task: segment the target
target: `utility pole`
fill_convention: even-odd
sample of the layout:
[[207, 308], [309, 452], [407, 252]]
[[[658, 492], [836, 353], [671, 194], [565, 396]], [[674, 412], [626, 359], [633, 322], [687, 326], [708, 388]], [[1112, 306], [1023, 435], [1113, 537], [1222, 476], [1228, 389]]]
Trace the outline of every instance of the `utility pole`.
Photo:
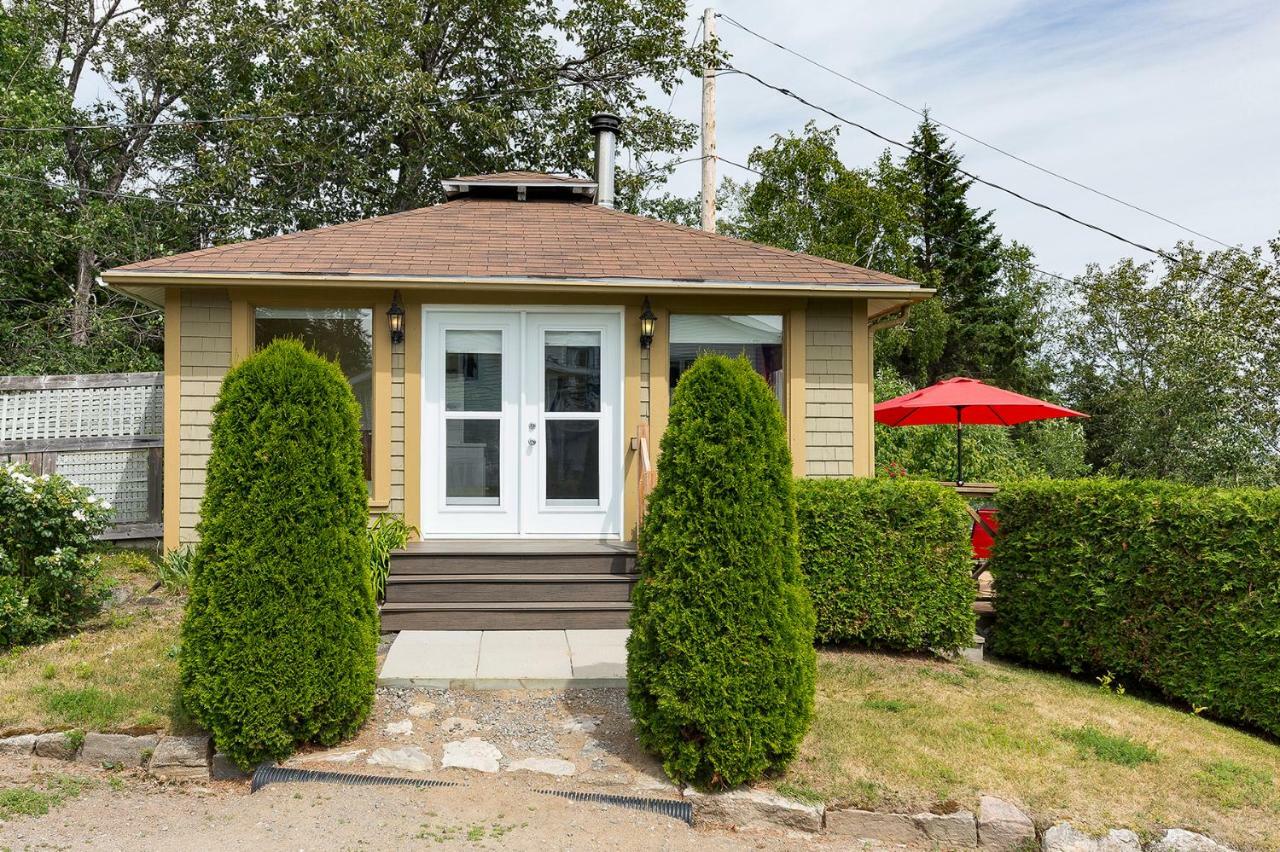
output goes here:
[[[702, 76], [702, 120], [701, 137], [702, 141], [701, 178], [701, 228], [714, 234], [716, 227], [716, 207], [715, 190], [717, 157], [716, 134], [716, 80], [714, 67], [705, 67]], [[711, 8], [706, 8], [703, 17], [704, 43], [715, 46], [715, 11]]]

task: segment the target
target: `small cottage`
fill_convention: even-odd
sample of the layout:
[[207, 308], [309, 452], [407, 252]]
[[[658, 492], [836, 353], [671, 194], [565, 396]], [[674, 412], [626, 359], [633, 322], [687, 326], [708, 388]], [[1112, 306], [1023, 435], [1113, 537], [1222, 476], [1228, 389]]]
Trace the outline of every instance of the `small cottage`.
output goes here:
[[[212, 407], [228, 367], [277, 336], [297, 337], [338, 362], [362, 407], [370, 512], [401, 514], [421, 531], [422, 542], [398, 558], [395, 575], [429, 579], [389, 584], [384, 626], [625, 626], [626, 589], [572, 578], [630, 572], [634, 541], [674, 386], [694, 358], [704, 350], [747, 357], [776, 395], [785, 417], [797, 476], [873, 476], [873, 341], [875, 329], [932, 292], [892, 275], [635, 216], [614, 209], [613, 181], [616, 117], [601, 114], [591, 121], [597, 140], [597, 179], [528, 172], [465, 176], [443, 182], [447, 201], [437, 206], [134, 263], [104, 273], [108, 285], [165, 310], [165, 546], [193, 541], [205, 475]], [[482, 581], [485, 573], [511, 578], [501, 591]], [[430, 581], [432, 575], [480, 577], [470, 583]]]

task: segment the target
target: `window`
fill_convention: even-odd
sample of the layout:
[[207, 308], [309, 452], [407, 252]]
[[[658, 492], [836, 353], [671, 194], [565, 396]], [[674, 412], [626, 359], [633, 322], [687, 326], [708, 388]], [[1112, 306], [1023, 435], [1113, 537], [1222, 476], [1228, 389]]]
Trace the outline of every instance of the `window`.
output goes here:
[[259, 349], [278, 337], [286, 337], [299, 340], [320, 354], [337, 362], [350, 384], [361, 409], [361, 431], [365, 477], [371, 479], [372, 418], [374, 385], [373, 380], [373, 308], [277, 308], [257, 307], [254, 318], [254, 343]]
[[670, 388], [673, 393], [681, 374], [690, 367], [699, 354], [709, 352], [735, 357], [744, 356], [766, 381], [781, 405], [784, 401], [783, 358], [783, 317], [779, 315], [720, 315], [672, 314], [670, 318]]

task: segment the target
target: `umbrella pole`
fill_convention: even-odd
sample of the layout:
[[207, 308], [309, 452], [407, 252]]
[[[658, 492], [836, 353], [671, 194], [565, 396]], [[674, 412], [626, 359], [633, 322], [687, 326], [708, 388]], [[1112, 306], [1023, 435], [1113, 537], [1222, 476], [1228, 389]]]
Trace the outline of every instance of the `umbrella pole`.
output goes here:
[[963, 407], [957, 405], [956, 410], [956, 448], [957, 456], [956, 479], [957, 485], [963, 485], [963, 432], [962, 413]]

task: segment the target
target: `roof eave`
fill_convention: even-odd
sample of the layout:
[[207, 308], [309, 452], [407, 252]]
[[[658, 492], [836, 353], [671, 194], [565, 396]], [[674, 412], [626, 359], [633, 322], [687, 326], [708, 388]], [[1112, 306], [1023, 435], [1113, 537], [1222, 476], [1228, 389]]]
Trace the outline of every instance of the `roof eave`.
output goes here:
[[[824, 283], [811, 282], [723, 281], [635, 278], [591, 278], [508, 276], [440, 276], [286, 273], [189, 272], [174, 270], [117, 270], [105, 271], [101, 276], [110, 286], [120, 289], [144, 286], [232, 286], [255, 285], [291, 286], [391, 286], [407, 289], [436, 289], [461, 286], [481, 290], [544, 290], [549, 287], [566, 287], [578, 292], [638, 292], [660, 294], [767, 293], [837, 297], [862, 296], [877, 299], [894, 300], [899, 306], [928, 299], [936, 291], [910, 283], [846, 282]], [[887, 307], [876, 315], [898, 309]]]

